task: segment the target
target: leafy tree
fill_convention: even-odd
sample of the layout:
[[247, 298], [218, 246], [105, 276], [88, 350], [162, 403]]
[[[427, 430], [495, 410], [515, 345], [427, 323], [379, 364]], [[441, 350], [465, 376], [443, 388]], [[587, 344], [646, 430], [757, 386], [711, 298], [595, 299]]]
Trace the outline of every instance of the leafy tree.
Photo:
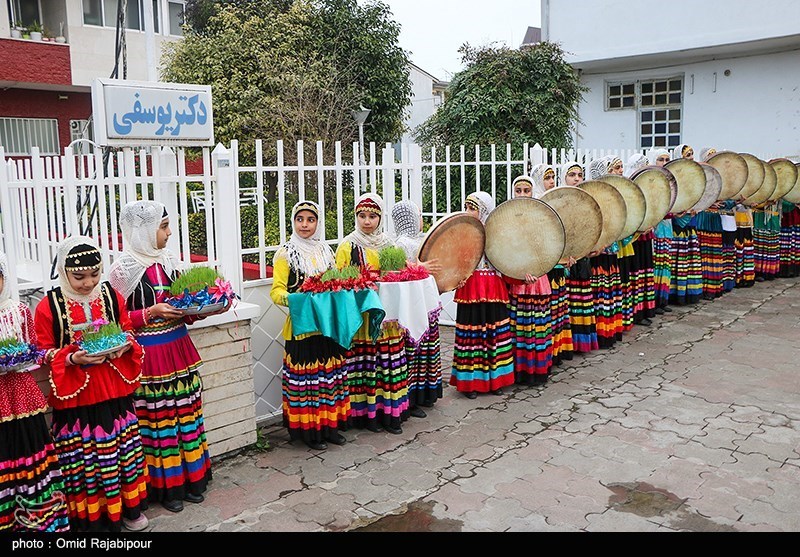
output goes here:
[[577, 108], [586, 89], [581, 84], [577, 71], [565, 61], [561, 47], [554, 43], [543, 42], [518, 49], [486, 47], [475, 49], [466, 44], [459, 50], [467, 67], [455, 75], [448, 89], [446, 102], [436, 113], [415, 131], [415, 139], [423, 145], [462, 145], [511, 144], [518, 152], [525, 142], [551, 146], [571, 147], [571, 132], [578, 117]]
[[321, 140], [330, 155], [337, 140], [347, 146], [358, 139], [358, 129], [350, 112], [363, 104], [373, 110], [365, 126], [366, 140], [395, 141], [402, 133], [404, 111], [411, 98], [407, 53], [398, 46], [399, 25], [392, 20], [388, 7], [376, 0], [360, 6], [355, 0], [235, 0], [231, 1], [191, 0], [187, 4], [184, 40], [167, 45], [162, 60], [162, 77], [168, 81], [212, 84], [216, 138], [224, 142], [239, 138], [243, 156], [252, 155], [252, 139], [265, 139], [266, 157], [274, 159], [274, 142], [282, 138], [290, 149], [298, 138], [308, 142], [306, 157], [314, 157], [314, 141]]

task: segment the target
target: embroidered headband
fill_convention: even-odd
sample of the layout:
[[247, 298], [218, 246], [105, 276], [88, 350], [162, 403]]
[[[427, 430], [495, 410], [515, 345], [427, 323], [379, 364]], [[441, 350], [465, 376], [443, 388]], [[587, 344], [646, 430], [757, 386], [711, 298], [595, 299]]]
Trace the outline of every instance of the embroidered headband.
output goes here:
[[80, 244], [71, 249], [65, 259], [64, 266], [64, 270], [73, 272], [99, 269], [102, 264], [102, 258], [100, 252], [92, 246], [85, 244]]
[[381, 208], [374, 200], [367, 198], [358, 203], [358, 204], [355, 208], [355, 213], [356, 215], [361, 212], [368, 212], [376, 214], [381, 217], [382, 213]]

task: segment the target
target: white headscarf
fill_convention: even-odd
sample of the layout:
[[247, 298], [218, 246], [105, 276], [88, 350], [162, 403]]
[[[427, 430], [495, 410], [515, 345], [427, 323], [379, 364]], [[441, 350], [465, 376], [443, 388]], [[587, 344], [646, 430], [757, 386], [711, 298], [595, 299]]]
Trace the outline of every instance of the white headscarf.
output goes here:
[[[369, 192], [359, 196], [355, 203], [356, 224], [354, 231], [343, 238], [342, 242], [349, 242], [364, 249], [371, 249], [377, 251], [391, 245], [391, 240], [383, 231], [383, 203], [381, 197], [375, 194]], [[378, 226], [374, 232], [370, 234], [366, 234], [359, 229], [357, 219], [357, 215], [362, 209], [358, 207], [362, 204], [380, 216], [381, 220]]]
[[591, 180], [597, 180], [608, 173], [613, 157], [607, 156], [592, 160], [589, 166], [589, 174]]
[[[291, 216], [293, 231], [289, 240], [277, 250], [275, 257], [285, 257], [291, 269], [301, 273], [306, 277], [317, 275], [326, 271], [334, 266], [334, 254], [329, 245], [322, 241], [322, 228], [319, 223], [319, 208], [317, 204], [311, 201], [302, 201], [295, 204], [292, 209]], [[317, 218], [318, 225], [313, 236], [305, 239], [299, 236], [294, 228], [294, 219], [299, 211], [311, 211]]]
[[[496, 203], [489, 193], [482, 191], [478, 191], [468, 195], [465, 200], [465, 204], [472, 204], [477, 206], [481, 223], [485, 225], [487, 219], [490, 214], [496, 207]], [[494, 267], [489, 263], [484, 254], [481, 259], [478, 265], [477, 269], [494, 269]]]
[[651, 166], [657, 166], [657, 159], [664, 155], [671, 156], [670, 152], [666, 149], [662, 148], [653, 148], [648, 151], [647, 156]]
[[162, 222], [167, 217], [165, 206], [161, 203], [154, 201], [136, 201], [125, 205], [120, 213], [119, 222], [122, 230], [124, 253], [113, 262], [109, 270], [109, 280], [114, 288], [126, 299], [135, 291], [147, 269], [158, 262], [162, 265], [167, 276], [172, 277], [180, 262], [168, 248], [157, 248], [157, 233]]
[[644, 167], [649, 165], [649, 161], [648, 157], [639, 153], [634, 153], [628, 160], [625, 169], [624, 176], [629, 178], [637, 171]]
[[548, 171], [548, 170], [554, 172], [553, 166], [548, 164], [543, 163], [534, 167], [532, 171], [531, 177], [533, 181], [533, 198], [540, 199], [546, 191], [544, 184], [544, 178]]
[[394, 242], [396, 246], [402, 248], [406, 254], [408, 263], [418, 263], [418, 253], [420, 245], [425, 236], [421, 231], [422, 216], [420, 208], [413, 201], [401, 201], [393, 206], [391, 213], [394, 225], [396, 236]]
[[716, 148], [710, 147], [703, 147], [700, 151], [698, 160], [701, 162], [706, 162], [718, 152]]
[[480, 222], [485, 224], [489, 214], [496, 208], [496, 202], [487, 192], [480, 191], [469, 194], [465, 200], [465, 204], [470, 202], [474, 204], [478, 207]]
[[672, 155], [672, 159], [675, 160], [684, 158], [683, 155], [683, 151], [687, 148], [692, 149], [688, 144], [680, 144], [673, 149]]
[[570, 170], [577, 167], [583, 172], [584, 170], [582, 165], [576, 161], [569, 161], [562, 165], [560, 172], [560, 179], [559, 186], [566, 186], [566, 178], [569, 171]]
[[19, 340], [25, 340], [22, 329], [23, 325], [23, 317], [21, 313], [15, 309], [17, 302], [11, 298], [11, 287], [9, 281], [8, 262], [5, 253], [0, 252], [0, 274], [3, 279], [3, 286], [0, 292], [0, 338], [15, 338]]
[[[90, 294], [84, 296], [75, 291], [70, 285], [65, 266], [70, 251], [77, 246], [82, 245], [86, 245], [99, 251], [96, 243], [92, 238], [85, 236], [70, 236], [62, 241], [58, 247], [56, 265], [58, 276], [58, 282], [61, 289], [65, 296], [80, 303], [85, 303], [93, 301], [101, 295], [101, 288], [102, 280], [97, 284]], [[102, 265], [99, 268], [102, 273]]]

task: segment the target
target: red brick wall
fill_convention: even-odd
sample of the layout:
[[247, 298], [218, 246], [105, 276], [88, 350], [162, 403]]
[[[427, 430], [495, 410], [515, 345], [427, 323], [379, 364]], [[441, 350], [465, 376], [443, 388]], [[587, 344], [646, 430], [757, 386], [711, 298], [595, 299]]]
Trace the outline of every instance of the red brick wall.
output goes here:
[[56, 85], [72, 85], [70, 54], [70, 45], [47, 42], [0, 38], [0, 81], [6, 81], [24, 83], [36, 83]]
[[[11, 88], [6, 90], [0, 90], [0, 116], [5, 117], [36, 118], [54, 118], [58, 120], [59, 143], [59, 154], [63, 154], [63, 150], [70, 142], [70, 120], [76, 119], [88, 119], [92, 113], [91, 94], [87, 93], [47, 91]], [[67, 96], [62, 101], [58, 96]]]

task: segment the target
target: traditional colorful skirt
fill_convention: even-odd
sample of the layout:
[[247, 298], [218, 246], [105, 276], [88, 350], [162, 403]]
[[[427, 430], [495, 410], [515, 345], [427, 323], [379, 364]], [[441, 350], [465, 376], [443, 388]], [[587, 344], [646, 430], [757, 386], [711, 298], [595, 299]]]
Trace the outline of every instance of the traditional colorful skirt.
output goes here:
[[692, 220], [683, 226], [675, 219], [673, 224], [672, 261], [670, 297], [670, 303], [679, 305], [694, 304], [698, 302], [702, 295], [702, 264], [698, 239], [696, 230]]
[[132, 395], [126, 396], [87, 406], [52, 411], [52, 430], [59, 462], [62, 471], [71, 531], [92, 531], [106, 529], [121, 531], [123, 517], [135, 521], [147, 506], [148, 471]]
[[439, 322], [441, 307], [429, 313], [429, 327], [416, 346], [406, 338], [406, 353], [408, 364], [408, 394], [410, 407], [421, 406], [431, 407], [443, 394]]
[[722, 283], [724, 292], [731, 292], [736, 286], [736, 251], [737, 227], [735, 218], [732, 214], [721, 214], [722, 232], [723, 270]]
[[566, 282], [566, 271], [564, 267], [557, 266], [547, 274], [551, 285], [550, 307], [551, 315], [551, 325], [553, 337], [553, 366], [557, 366], [566, 360], [572, 360], [574, 349], [570, 322], [569, 303]]
[[512, 286], [509, 295], [509, 317], [512, 331], [514, 335], [514, 359], [515, 381], [522, 385], [543, 384], [546, 380], [552, 367], [552, 356], [553, 350], [550, 299], [552, 294], [524, 292], [525, 288]]
[[591, 271], [588, 258], [582, 258], [571, 267], [567, 281], [568, 298], [570, 309], [570, 321], [574, 351], [581, 353], [587, 353], [599, 348], [594, 305], [594, 296], [591, 281]]
[[508, 312], [508, 291], [506, 285], [494, 270], [476, 270], [462, 288], [456, 291], [454, 299], [457, 304], [454, 353], [450, 384], [460, 392], [476, 392], [487, 393], [513, 384], [515, 380], [514, 369], [513, 339]]
[[724, 269], [723, 234], [721, 217], [718, 212], [709, 210], [701, 212], [697, 215], [697, 223], [696, 227], [698, 240], [700, 248], [703, 296], [707, 298], [716, 298], [722, 296], [724, 289], [723, 285]]
[[183, 322], [173, 320], [147, 326], [135, 332], [137, 340], [145, 349], [140, 386], [133, 394], [150, 480], [149, 499], [153, 501], [182, 500], [186, 494], [199, 495], [203, 493], [212, 477], [211, 464], [205, 430], [202, 403], [202, 384], [198, 372], [202, 362]]
[[617, 254], [618, 264], [620, 272], [620, 280], [622, 323], [622, 328], [623, 332], [628, 332], [633, 328], [634, 324], [635, 296], [635, 277], [633, 248], [629, 245], [621, 249]]
[[283, 425], [287, 428], [291, 440], [301, 440], [307, 443], [320, 443], [336, 435], [339, 431], [347, 428], [350, 411], [350, 401], [346, 379], [346, 350], [330, 338], [320, 335], [311, 335], [298, 339], [286, 340], [282, 372]]
[[771, 280], [778, 276], [780, 269], [780, 218], [777, 212], [767, 209], [753, 209], [753, 216], [754, 223], [753, 230], [754, 255], [755, 271], [756, 276]]
[[800, 276], [800, 208], [794, 207], [782, 213], [780, 237], [780, 269], [779, 276], [784, 278]]
[[592, 272], [591, 285], [594, 296], [594, 304], [598, 342], [599, 348], [610, 348], [618, 341], [622, 340], [623, 327], [622, 322], [622, 293], [617, 254], [604, 253], [590, 259]]
[[405, 333], [395, 321], [383, 322], [381, 332], [376, 342], [372, 342], [368, 332], [369, 323], [364, 319], [364, 323], [355, 336], [351, 348], [347, 353], [346, 373], [347, 377], [346, 382], [350, 398], [351, 425], [360, 429], [382, 427], [398, 429], [409, 416], [408, 379], [408, 363], [406, 353]]
[[737, 288], [752, 287], [755, 281], [755, 261], [753, 239], [753, 222], [751, 209], [735, 211], [734, 215], [737, 227], [735, 245], [736, 267], [736, 284]]
[[635, 255], [634, 256], [635, 279], [634, 321], [637, 322], [645, 318], [654, 318], [656, 304], [655, 297], [654, 259], [653, 248], [653, 233], [644, 233], [633, 243]]
[[662, 308], [669, 304], [670, 287], [671, 283], [672, 253], [672, 246], [673, 232], [671, 220], [664, 220], [655, 227], [653, 242], [654, 284], [654, 291], [656, 306]]
[[[48, 532], [64, 532], [69, 530], [68, 513], [61, 471], [52, 438], [45, 419], [44, 408], [32, 415], [0, 421], [0, 532], [21, 532], [25, 531]], [[22, 374], [10, 373], [9, 377]]]

